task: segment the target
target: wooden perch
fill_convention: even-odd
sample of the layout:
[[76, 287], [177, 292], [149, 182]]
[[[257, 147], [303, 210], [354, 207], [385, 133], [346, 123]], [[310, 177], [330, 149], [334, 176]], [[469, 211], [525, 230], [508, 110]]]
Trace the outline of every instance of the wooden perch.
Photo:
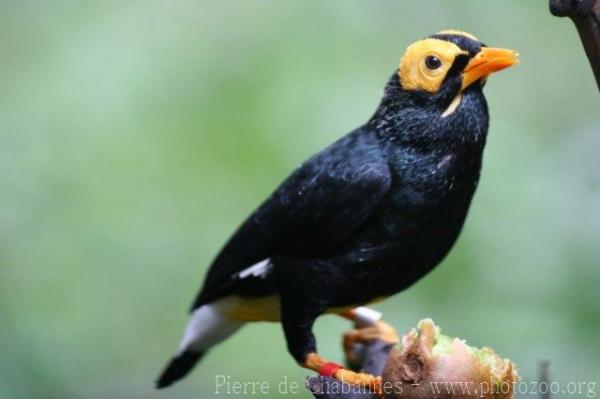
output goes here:
[[593, 71], [599, 89], [600, 91], [600, 0], [549, 0], [550, 11], [554, 16], [561, 17], [568, 16], [574, 23], [578, 31], [580, 38]]

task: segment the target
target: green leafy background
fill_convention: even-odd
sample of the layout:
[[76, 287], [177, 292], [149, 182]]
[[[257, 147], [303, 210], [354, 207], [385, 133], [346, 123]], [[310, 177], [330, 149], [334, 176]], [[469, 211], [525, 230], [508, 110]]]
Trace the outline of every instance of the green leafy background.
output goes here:
[[[478, 346], [488, 345], [516, 362], [525, 381], [538, 381], [539, 362], [551, 361], [551, 378], [562, 383], [600, 381], [600, 167], [599, 95], [574, 27], [568, 20], [551, 17], [545, 1], [241, 1], [0, 1], [0, 398], [203, 398], [224, 396], [215, 393], [215, 374], [231, 375], [231, 381], [269, 381], [273, 398], [284, 376], [302, 385], [306, 373], [288, 356], [278, 324], [253, 324], [213, 351], [188, 380], [162, 393], [153, 390], [153, 380], [178, 342], [189, 305], [212, 257], [238, 224], [291, 170], [308, 156], [365, 121], [376, 107], [386, 80], [394, 70], [405, 47], [416, 39], [449, 27], [471, 31], [489, 45], [518, 49], [523, 64], [490, 78], [486, 91], [492, 119], [480, 186], [461, 237], [444, 263], [415, 286], [377, 306], [398, 329], [405, 332], [421, 318], [432, 317], [447, 334], [459, 336]], [[330, 316], [319, 319], [315, 330], [323, 354], [341, 361], [340, 336], [349, 324]], [[309, 397], [303, 389], [295, 397]]]

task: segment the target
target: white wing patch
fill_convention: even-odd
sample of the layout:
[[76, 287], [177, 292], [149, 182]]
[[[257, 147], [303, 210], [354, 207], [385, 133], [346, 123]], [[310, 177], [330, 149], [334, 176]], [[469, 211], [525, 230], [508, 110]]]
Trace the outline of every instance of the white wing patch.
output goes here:
[[241, 280], [250, 276], [261, 278], [265, 278], [272, 268], [269, 257], [239, 272], [237, 275]]

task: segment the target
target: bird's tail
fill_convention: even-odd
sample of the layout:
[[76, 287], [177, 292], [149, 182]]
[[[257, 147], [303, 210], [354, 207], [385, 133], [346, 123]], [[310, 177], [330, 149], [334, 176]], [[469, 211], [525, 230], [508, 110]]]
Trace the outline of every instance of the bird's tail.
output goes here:
[[202, 352], [183, 351], [183, 352], [174, 356], [167, 365], [156, 382], [157, 389], [161, 389], [167, 387], [186, 376], [194, 367], [199, 360], [203, 357], [204, 353]]
[[211, 347], [224, 340], [240, 328], [244, 323], [238, 320], [234, 320], [226, 315], [227, 302], [217, 302], [203, 305], [192, 312], [177, 352], [170, 361], [156, 382], [156, 387], [160, 389], [170, 385], [186, 376]]

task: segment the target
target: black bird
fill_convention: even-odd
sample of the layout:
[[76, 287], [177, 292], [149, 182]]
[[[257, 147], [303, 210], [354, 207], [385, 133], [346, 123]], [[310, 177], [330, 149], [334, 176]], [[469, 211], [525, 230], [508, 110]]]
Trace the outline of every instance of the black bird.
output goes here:
[[308, 159], [283, 182], [263, 204], [246, 219], [212, 263], [202, 288], [192, 305], [191, 316], [178, 350], [157, 381], [157, 388], [165, 387], [184, 377], [207, 351], [250, 321], [278, 321], [282, 323], [289, 352], [304, 367], [350, 381], [353, 374], [318, 356], [312, 328], [315, 318], [325, 313], [347, 314], [348, 310], [395, 294], [411, 285], [442, 261], [459, 235], [479, 179], [488, 126], [488, 109], [482, 90], [487, 75], [519, 62], [515, 51], [487, 47], [471, 34], [453, 30], [446, 30], [418, 41], [409, 46], [386, 86], [381, 103], [368, 122]]

